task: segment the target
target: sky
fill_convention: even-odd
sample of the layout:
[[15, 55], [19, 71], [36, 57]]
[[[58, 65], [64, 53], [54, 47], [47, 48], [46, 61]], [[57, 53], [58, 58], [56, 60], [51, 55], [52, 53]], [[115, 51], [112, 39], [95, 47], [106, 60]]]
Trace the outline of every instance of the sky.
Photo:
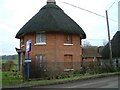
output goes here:
[[[106, 18], [101, 17], [99, 16], [88, 12], [80, 9], [81, 8], [91, 11], [100, 15], [105, 16], [105, 10], [108, 10], [108, 17], [110, 18], [109, 21], [110, 31], [111, 39], [118, 30], [118, 4], [119, 0], [56, 0], [56, 4], [69, 16], [83, 29], [87, 36], [87, 38], [81, 41], [84, 43], [85, 41], [89, 41], [91, 45], [95, 46], [99, 46], [103, 45], [103, 42], [107, 42], [108, 40], [107, 27]], [[15, 47], [19, 48], [19, 39], [16, 39], [15, 36], [16, 34], [28, 20], [32, 18], [44, 5], [46, 5], [47, 0], [0, 0], [0, 48], [0, 55], [10, 55], [17, 54], [15, 50]], [[64, 3], [62, 1], [66, 2], [73, 5], [78, 6], [76, 7], [74, 7]], [[79, 7], [81, 7], [80, 8], [76, 8]], [[111, 19], [113, 20], [110, 20]]]

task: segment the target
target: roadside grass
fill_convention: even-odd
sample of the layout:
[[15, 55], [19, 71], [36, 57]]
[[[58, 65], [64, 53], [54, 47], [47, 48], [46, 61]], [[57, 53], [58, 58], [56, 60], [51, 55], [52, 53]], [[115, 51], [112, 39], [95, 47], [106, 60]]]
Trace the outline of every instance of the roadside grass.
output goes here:
[[0, 58], [0, 89], [2, 86], [2, 60]]
[[2, 71], [0, 69], [0, 87], [2, 87]]
[[2, 87], [7, 86], [12, 86], [17, 85], [22, 83], [22, 76], [21, 75], [17, 75], [17, 72], [7, 71], [6, 72], [2, 72]]
[[2, 60], [0, 58], [0, 65], [2, 65]]
[[3, 88], [7, 88], [11, 87], [15, 88], [13, 87], [30, 87], [44, 85], [56, 84], [60, 83], [64, 83], [77, 80], [82, 80], [95, 78], [99, 77], [103, 77], [107, 76], [112, 75], [120, 74], [120, 72], [116, 72], [112, 73], [108, 73], [96, 74], [92, 75], [88, 74], [84, 75], [76, 74], [77, 75], [72, 75], [68, 78], [59, 79], [47, 80], [35, 80], [25, 81], [23, 84], [22, 79], [22, 77], [10, 77], [10, 76], [6, 78], [4, 78], [5, 76], [3, 78]]
[[[22, 83], [22, 75], [19, 75], [17, 71], [18, 65], [17, 67], [18, 61], [17, 59], [11, 60], [7, 60], [5, 59], [1, 60], [0, 58], [0, 63], [2, 68], [3, 68], [2, 64], [6, 65], [5, 64], [7, 65], [4, 67], [5, 68], [1, 70], [0, 75], [1, 75], [0, 80], [2, 84], [2, 87], [9, 86], [11, 86], [18, 85]], [[10, 61], [14, 62], [11, 64], [11, 68], [10, 65]], [[4, 70], [6, 68], [9, 70]], [[8, 67], [9, 67], [9, 68], [8, 69]]]
[[[55, 84], [59, 83], [63, 83], [82, 79], [84, 80], [85, 79], [89, 79], [98, 77], [102, 77], [110, 75], [119, 74], [120, 74], [120, 72], [107, 73], [97, 74], [84, 74], [86, 75], [79, 74], [75, 74], [71, 75], [68, 77], [61, 79], [44, 80], [34, 80], [24, 81], [23, 83], [22, 75], [19, 75], [17, 71], [17, 66], [18, 60], [11, 60], [16, 64], [9, 70], [11, 71], [0, 71], [0, 82], [1, 80], [0, 84], [0, 86], [2, 82], [2, 87], [5, 88], [9, 88], [13, 87], [11, 88], [18, 87], [29, 87], [43, 85]], [[0, 61], [4, 61], [2, 62], [0, 62], [0, 64], [3, 63], [7, 63], [8, 60], [0, 60]]]
[[2, 60], [0, 58], [0, 72], [2, 69]]
[[82, 75], [78, 74], [74, 76], [69, 77], [69, 78], [58, 79], [52, 80], [43, 80], [37, 81], [36, 80], [34, 81], [26, 82], [22, 85], [29, 85], [29, 87], [32, 86], [45, 85], [53, 84], [62, 83], [73, 81], [77, 80], [81, 80], [84, 79], [82, 80], [86, 79], [90, 79], [100, 77], [104, 77], [110, 75], [120, 74], [119, 72], [114, 72], [116, 73], [105, 73], [101, 74], [89, 75], [91, 74]]
[[[47, 85], [52, 84], [63, 83], [77, 80], [81, 80], [84, 79], [82, 80], [88, 79], [100, 77], [104, 77], [106, 76], [120, 74], [120, 72], [107, 73], [97, 74], [84, 74], [86, 75], [79, 74], [75, 74], [71, 75], [68, 77], [61, 79], [44, 80], [34, 80], [24, 81], [23, 83], [22, 75], [19, 75], [17, 71], [16, 73], [18, 60], [10, 60], [13, 61], [15, 65], [9, 70], [11, 71], [0, 71], [0, 82], [1, 80], [0, 84], [0, 86], [2, 82], [2, 87], [5, 88], [24, 87], [33, 87], [31, 86], [35, 87], [33, 86]], [[0, 60], [0, 64], [5, 63], [9, 60]]]
[[2, 64], [7, 62], [8, 60], [3, 59], [5, 60], [1, 59], [0, 62]]

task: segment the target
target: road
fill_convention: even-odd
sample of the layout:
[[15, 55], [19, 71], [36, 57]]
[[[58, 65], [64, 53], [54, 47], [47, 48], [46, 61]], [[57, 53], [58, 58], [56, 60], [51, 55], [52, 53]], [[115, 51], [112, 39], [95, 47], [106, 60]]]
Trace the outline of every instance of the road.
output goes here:
[[33, 87], [36, 88], [118, 88], [119, 86], [119, 90], [120, 89], [119, 85], [120, 87], [120, 75], [118, 79], [118, 75], [115, 76], [111, 76], [102, 78], [90, 79], [92, 80], [88, 79], [90, 80], [80, 80], [66, 83], [62, 84], [58, 84], [52, 85], [43, 86]]

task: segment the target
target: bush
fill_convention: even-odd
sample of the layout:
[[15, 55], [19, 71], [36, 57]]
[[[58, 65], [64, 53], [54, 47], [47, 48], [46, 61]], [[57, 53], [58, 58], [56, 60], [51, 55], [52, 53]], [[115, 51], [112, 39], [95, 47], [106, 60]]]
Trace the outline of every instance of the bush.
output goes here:
[[9, 71], [14, 67], [15, 63], [11, 60], [7, 61], [7, 62], [2, 64], [2, 71]]
[[108, 65], [107, 65], [104, 67], [99, 65], [99, 62], [95, 61], [97, 62], [83, 62], [82, 66], [80, 70], [80, 74], [97, 74], [104, 73], [113, 72], [117, 72], [118, 71], [119, 73], [120, 69], [120, 68], [117, 68], [111, 67]]

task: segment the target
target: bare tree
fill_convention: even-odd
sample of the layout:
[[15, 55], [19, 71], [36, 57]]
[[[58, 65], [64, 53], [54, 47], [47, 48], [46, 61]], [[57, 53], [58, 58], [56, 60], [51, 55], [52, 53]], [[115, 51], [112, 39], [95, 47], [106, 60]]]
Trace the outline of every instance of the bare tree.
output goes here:
[[89, 41], [87, 41], [87, 40], [83, 42], [83, 46], [86, 47], [92, 46]]

